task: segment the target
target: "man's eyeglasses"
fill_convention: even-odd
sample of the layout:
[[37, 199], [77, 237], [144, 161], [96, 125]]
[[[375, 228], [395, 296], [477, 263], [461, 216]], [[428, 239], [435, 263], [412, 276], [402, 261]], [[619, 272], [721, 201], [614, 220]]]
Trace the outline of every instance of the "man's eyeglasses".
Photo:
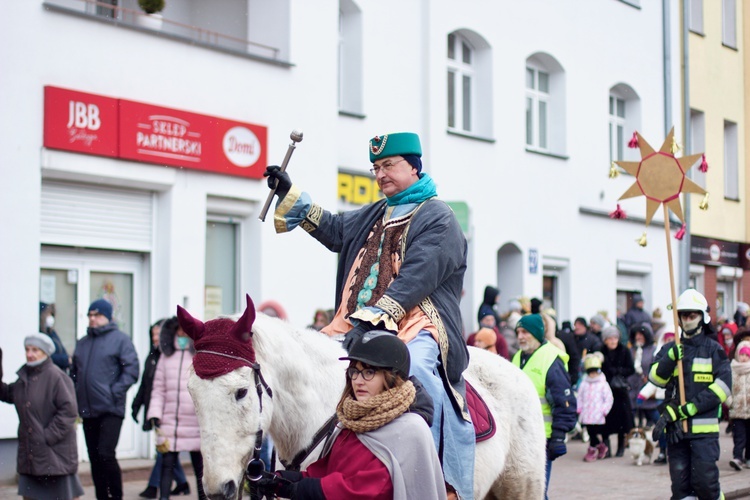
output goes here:
[[406, 159], [402, 158], [401, 159], [394, 161], [387, 160], [380, 165], [373, 165], [373, 168], [369, 169], [373, 176], [377, 176], [379, 172], [388, 173], [392, 168], [392, 167], [405, 160]]
[[361, 375], [365, 381], [369, 381], [373, 379], [378, 370], [370, 368], [362, 369], [364, 370], [359, 370], [354, 367], [350, 367], [345, 371], [350, 380], [354, 380]]

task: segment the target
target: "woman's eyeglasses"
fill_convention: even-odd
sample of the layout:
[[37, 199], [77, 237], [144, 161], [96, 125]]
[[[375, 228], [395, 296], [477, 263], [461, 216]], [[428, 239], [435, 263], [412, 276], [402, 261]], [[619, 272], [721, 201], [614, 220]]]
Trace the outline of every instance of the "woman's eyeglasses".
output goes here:
[[354, 380], [361, 375], [365, 381], [369, 381], [373, 379], [378, 370], [370, 368], [362, 369], [364, 370], [359, 370], [354, 367], [350, 367], [345, 371], [350, 380]]

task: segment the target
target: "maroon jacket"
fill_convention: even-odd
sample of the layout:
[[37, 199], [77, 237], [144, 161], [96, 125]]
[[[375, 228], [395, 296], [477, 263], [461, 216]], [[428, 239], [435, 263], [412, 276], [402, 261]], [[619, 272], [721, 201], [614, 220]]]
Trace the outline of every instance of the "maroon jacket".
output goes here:
[[351, 430], [343, 430], [336, 439], [330, 452], [324, 457], [310, 465], [303, 474], [306, 477], [320, 478], [323, 491], [327, 500], [355, 500], [359, 499], [384, 500], [391, 500], [393, 496], [393, 488], [389, 472], [384, 463], [379, 460], [368, 448], [364, 446]]

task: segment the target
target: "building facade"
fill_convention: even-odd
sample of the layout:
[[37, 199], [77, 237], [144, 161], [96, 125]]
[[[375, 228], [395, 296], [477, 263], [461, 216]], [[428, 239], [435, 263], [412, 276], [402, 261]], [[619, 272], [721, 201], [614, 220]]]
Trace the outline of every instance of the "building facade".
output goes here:
[[[452, 204], [466, 232], [470, 250], [463, 305], [465, 331], [476, 330], [475, 316], [486, 284], [502, 289], [501, 311], [515, 296], [543, 297], [563, 320], [607, 310], [612, 320], [635, 292], [643, 293], [648, 309], [670, 302], [664, 222], [658, 215], [647, 229], [642, 198], [621, 203], [630, 218], [616, 221], [608, 216], [633, 180], [629, 175], [608, 179], [611, 161], [640, 158], [626, 143], [635, 129], [657, 147], [679, 117], [679, 70], [679, 9], [677, 1], [591, 0], [456, 3], [445, 1], [386, 2], [270, 0], [221, 0], [206, 8], [199, 0], [170, 0], [159, 18], [143, 15], [135, 1], [39, 0], [6, 4], [2, 18], [0, 129], [8, 140], [0, 152], [0, 167], [8, 184], [0, 201], [0, 225], [10, 241], [0, 247], [1, 312], [8, 325], [3, 341], [6, 383], [23, 363], [23, 337], [37, 328], [38, 302], [56, 303], [56, 327], [70, 352], [86, 330], [86, 308], [93, 298], [105, 297], [115, 302], [116, 320], [132, 338], [142, 362], [149, 351], [148, 325], [174, 313], [177, 303], [201, 319], [240, 311], [247, 292], [256, 303], [272, 299], [282, 304], [295, 324], [308, 325], [315, 309], [333, 307], [336, 257], [302, 231], [276, 236], [271, 220], [258, 220], [269, 190], [261, 174], [266, 164], [279, 163], [287, 151], [292, 129], [304, 132], [288, 167], [292, 180], [330, 210], [350, 209], [380, 196], [368, 170], [367, 141], [374, 135], [407, 130], [421, 134], [425, 170], [436, 180], [439, 196]], [[0, 406], [0, 477], [12, 477], [16, 418], [12, 407]], [[122, 458], [150, 456], [151, 440], [128, 418], [117, 451]], [[648, 247], [636, 242], [645, 230]], [[80, 435], [81, 458], [87, 457]]]
[[701, 196], [691, 196], [690, 205], [690, 276], [692, 285], [704, 293], [711, 307], [713, 320], [732, 319], [738, 302], [750, 300], [750, 278], [747, 274], [750, 267], [748, 221], [748, 184], [746, 148], [746, 57], [745, 22], [748, 16], [745, 4], [731, 0], [716, 1], [688, 0], [685, 5], [688, 34], [688, 59], [689, 135], [687, 143], [693, 153], [705, 152], [707, 169], [693, 168], [693, 179], [709, 192], [709, 210], [700, 210]]

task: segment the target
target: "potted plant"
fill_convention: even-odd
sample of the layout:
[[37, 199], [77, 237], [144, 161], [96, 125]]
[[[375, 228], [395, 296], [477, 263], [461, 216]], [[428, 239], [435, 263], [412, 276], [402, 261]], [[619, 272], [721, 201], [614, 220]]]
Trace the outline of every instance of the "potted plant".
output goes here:
[[147, 14], [154, 14], [159, 12], [163, 10], [165, 6], [165, 0], [138, 0], [138, 3], [141, 9]]
[[146, 15], [141, 16], [137, 16], [136, 21], [141, 26], [156, 30], [160, 30], [162, 25], [162, 17], [159, 13], [165, 8], [165, 0], [137, 0], [140, 7]]

